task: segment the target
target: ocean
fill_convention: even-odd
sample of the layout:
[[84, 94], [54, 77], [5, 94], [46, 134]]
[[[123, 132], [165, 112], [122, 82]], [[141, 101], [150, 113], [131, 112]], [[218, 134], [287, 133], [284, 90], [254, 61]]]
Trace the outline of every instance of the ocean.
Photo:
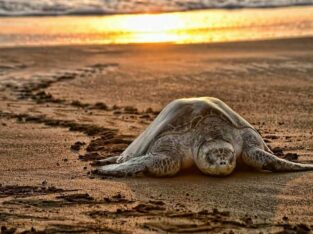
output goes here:
[[205, 9], [225, 9], [248, 8], [266, 8], [303, 5], [313, 5], [313, 0], [243, 0], [0, 0], [0, 16], [34, 16], [39, 15], [43, 16], [52, 15], [90, 15], [109, 14], [132, 13], [170, 12], [175, 11], [183, 11]]

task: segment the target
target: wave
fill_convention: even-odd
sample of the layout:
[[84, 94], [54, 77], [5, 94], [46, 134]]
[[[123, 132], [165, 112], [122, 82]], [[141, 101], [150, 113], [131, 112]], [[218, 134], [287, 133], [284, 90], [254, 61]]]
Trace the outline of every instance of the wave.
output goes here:
[[137, 13], [165, 12], [207, 9], [226, 9], [249, 8], [268, 8], [305, 5], [313, 5], [313, 0], [275, 0], [271, 1], [265, 0], [0, 0], [0, 16], [47, 16], [70, 15], [97, 15], [114, 14]]

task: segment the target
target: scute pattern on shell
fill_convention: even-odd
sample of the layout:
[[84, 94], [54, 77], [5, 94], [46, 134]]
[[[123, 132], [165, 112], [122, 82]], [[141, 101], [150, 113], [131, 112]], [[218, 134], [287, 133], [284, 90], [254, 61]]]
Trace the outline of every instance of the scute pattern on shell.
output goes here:
[[[161, 136], [169, 134], [177, 134], [184, 133], [193, 129], [197, 128], [200, 123], [204, 120], [211, 117], [217, 117], [231, 124], [231, 122], [220, 113], [216, 111], [213, 109], [205, 109], [200, 113], [192, 118], [193, 119], [185, 118], [182, 116], [174, 120], [173, 123], [167, 125], [163, 128], [163, 132], [158, 136]], [[192, 108], [190, 108], [190, 112], [192, 113]]]

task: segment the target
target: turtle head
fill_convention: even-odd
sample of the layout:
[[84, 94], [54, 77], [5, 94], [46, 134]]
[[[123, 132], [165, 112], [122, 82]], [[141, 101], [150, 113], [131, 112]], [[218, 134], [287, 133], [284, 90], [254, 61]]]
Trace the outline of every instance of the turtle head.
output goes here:
[[201, 144], [198, 150], [198, 152], [195, 158], [195, 163], [200, 170], [205, 174], [219, 176], [225, 176], [231, 174], [235, 168], [236, 164], [236, 159], [234, 149], [232, 145], [224, 141], [220, 140], [215, 140], [213, 141], [206, 141]]

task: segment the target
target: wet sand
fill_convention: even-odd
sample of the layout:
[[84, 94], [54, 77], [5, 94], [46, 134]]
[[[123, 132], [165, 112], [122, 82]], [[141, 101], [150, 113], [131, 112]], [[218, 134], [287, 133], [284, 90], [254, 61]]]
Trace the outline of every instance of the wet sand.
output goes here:
[[183, 172], [172, 178], [101, 178], [90, 173], [94, 160], [118, 154], [152, 121], [164, 105], [176, 98], [200, 96], [214, 96], [224, 101], [256, 127], [269, 145], [278, 156], [302, 162], [313, 162], [313, 38], [285, 40], [194, 45], [148, 45], [100, 46], [5, 48], [0, 49], [0, 222], [3, 233], [28, 231], [32, 233], [43, 231], [50, 233], [80, 232], [85, 233], [134, 233], [183, 232], [270, 233], [286, 231], [308, 233], [313, 230], [313, 172], [287, 173], [271, 173], [254, 171], [247, 168], [238, 169], [231, 176], [220, 178], [204, 176], [195, 169]]

